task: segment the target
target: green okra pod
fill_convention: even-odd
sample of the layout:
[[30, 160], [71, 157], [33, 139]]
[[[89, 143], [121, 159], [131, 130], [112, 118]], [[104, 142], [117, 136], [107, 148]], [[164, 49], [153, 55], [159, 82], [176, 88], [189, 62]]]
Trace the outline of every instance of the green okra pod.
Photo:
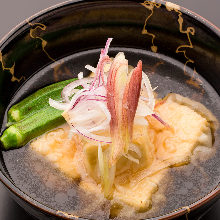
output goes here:
[[23, 146], [29, 142], [32, 139], [43, 134], [44, 133], [66, 122], [62, 115], [62, 111], [55, 109], [49, 106], [44, 108], [32, 115], [27, 118], [12, 125], [3, 132], [3, 134], [0, 139], [3, 145], [6, 150], [13, 148], [17, 148]]
[[38, 111], [44, 108], [49, 106], [49, 101], [48, 103], [49, 98], [51, 98], [57, 101], [61, 99], [61, 93], [64, 87], [70, 83], [75, 80], [77, 80], [77, 77], [73, 79], [67, 80], [56, 83], [53, 84], [39, 90], [13, 106], [12, 106], [8, 112], [8, 124], [12, 124], [13, 122], [17, 122], [22, 120], [34, 114]]

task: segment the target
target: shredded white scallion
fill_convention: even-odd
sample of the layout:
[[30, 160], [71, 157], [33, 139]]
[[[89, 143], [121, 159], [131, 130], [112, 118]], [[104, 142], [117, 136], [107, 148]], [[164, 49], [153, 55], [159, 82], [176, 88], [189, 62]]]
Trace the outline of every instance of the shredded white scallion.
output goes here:
[[78, 75], [78, 79], [81, 80], [79, 79], [83, 79], [83, 72], [80, 72]]

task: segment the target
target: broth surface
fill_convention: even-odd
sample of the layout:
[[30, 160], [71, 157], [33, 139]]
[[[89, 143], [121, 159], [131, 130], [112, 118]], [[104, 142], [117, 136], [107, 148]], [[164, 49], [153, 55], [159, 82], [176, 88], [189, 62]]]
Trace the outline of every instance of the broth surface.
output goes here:
[[[104, 199], [97, 196], [94, 200], [94, 195], [88, 194], [82, 191], [78, 186], [78, 182], [66, 177], [43, 157], [38, 155], [31, 150], [29, 144], [22, 148], [9, 151], [3, 153], [3, 158], [9, 174], [13, 181], [22, 191], [41, 203], [53, 209], [86, 218], [107, 219], [110, 213], [110, 202], [105, 199], [105, 203], [101, 202]], [[135, 218], [153, 217], [161, 215], [181, 207], [186, 207], [204, 196], [216, 187], [219, 182], [220, 172], [220, 141], [219, 137], [220, 131], [218, 130], [215, 135], [216, 137], [214, 147], [207, 153], [212, 155], [210, 159], [204, 161], [199, 159], [205, 156], [202, 152], [193, 156], [192, 161], [189, 165], [171, 168], [162, 184], [159, 185], [159, 189], [153, 196], [153, 204], [152, 209], [145, 213], [136, 214]], [[185, 82], [194, 74], [192, 70], [187, 68], [187, 75], [183, 73], [184, 65], [162, 55], [140, 50], [120, 48], [111, 48], [109, 55], [114, 56], [118, 51], [123, 51], [130, 64], [135, 65], [140, 58], [143, 62], [143, 71], [147, 73], [151, 81], [153, 87], [158, 86], [157, 93], [159, 97], [164, 97], [167, 93], [174, 92], [202, 103], [220, 120], [220, 107], [219, 96], [204, 78], [197, 76], [202, 81], [202, 85], [192, 85]], [[15, 95], [10, 104], [9, 107], [36, 90], [54, 82], [74, 77], [76, 77], [78, 72], [82, 71], [87, 74], [90, 73], [84, 69], [85, 64], [96, 65], [99, 55], [99, 50], [91, 50], [91, 51], [79, 53], [65, 58], [61, 60], [56, 65], [46, 67], [31, 77]], [[125, 206], [121, 213], [132, 219], [134, 218], [130, 207]], [[7, 119], [5, 115], [5, 123]]]

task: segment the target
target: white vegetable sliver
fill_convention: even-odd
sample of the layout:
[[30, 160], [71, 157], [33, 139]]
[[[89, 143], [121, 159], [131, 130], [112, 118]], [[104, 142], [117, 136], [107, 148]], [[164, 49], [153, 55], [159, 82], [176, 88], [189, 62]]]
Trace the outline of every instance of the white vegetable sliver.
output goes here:
[[79, 79], [83, 79], [83, 72], [80, 72], [78, 75], [78, 79], [81, 80]]
[[89, 129], [94, 127], [98, 125], [104, 121], [105, 119], [105, 118], [104, 114], [103, 114], [98, 111], [93, 110], [89, 112], [87, 111], [83, 111], [83, 114], [80, 114], [80, 115], [74, 112], [73, 111], [70, 115], [69, 113], [70, 122], [69, 120], [70, 123], [79, 125], [80, 127], [84, 127], [89, 130]]
[[74, 126], [75, 128], [78, 132], [79, 133], [85, 137], [92, 140], [100, 142], [109, 143], [111, 143], [111, 137], [102, 136], [98, 135], [96, 135], [90, 132], [86, 129], [78, 126]]
[[138, 146], [132, 143], [129, 145], [129, 150], [134, 152], [138, 155], [139, 159], [142, 155], [141, 151]]
[[154, 91], [159, 87], [157, 85], [156, 87], [151, 90]]
[[73, 96], [70, 102], [69, 106], [67, 110], [73, 109], [72, 108], [72, 107], [80, 96], [82, 96], [80, 95], [86, 91], [88, 91], [88, 89], [81, 89], [78, 93]]
[[87, 65], [84, 67], [94, 73], [96, 72], [96, 68], [91, 66], [92, 65]]
[[109, 127], [109, 123], [111, 119], [111, 116], [106, 104], [107, 103], [102, 102], [92, 101], [83, 101], [73, 109], [67, 112], [69, 116], [69, 120], [68, 122], [73, 124], [77, 124], [78, 126], [86, 128], [89, 132], [92, 132], [101, 130], [105, 130]]
[[108, 110], [106, 105], [105, 107], [105, 104], [101, 102], [97, 102], [98, 106], [101, 108], [104, 113], [106, 117], [106, 118], [103, 123], [98, 126], [95, 127], [88, 130], [91, 132], [102, 130], [104, 130], [109, 127], [110, 119], [111, 121], [111, 116], [109, 110]]
[[105, 95], [106, 97], [107, 92], [105, 86], [100, 86], [95, 89], [91, 90], [88, 92], [86, 93], [89, 95], [99, 95], [104, 97]]
[[150, 81], [147, 75], [142, 71], [142, 83], [143, 81], [142, 85], [144, 84], [145, 87], [147, 91], [148, 99], [149, 97], [148, 104], [149, 108], [153, 111], [154, 110], [155, 102], [154, 96]]
[[114, 183], [116, 170], [116, 164], [114, 165], [113, 166], [109, 168], [109, 193]]
[[153, 111], [149, 106], [146, 101], [144, 101], [140, 99], [139, 100], [136, 112], [136, 116], [145, 116], [153, 114]]
[[124, 158], [125, 157], [131, 161], [136, 163], [139, 164], [139, 160], [135, 158], [129, 154], [124, 154]]
[[91, 78], [84, 78], [82, 79], [76, 80], [72, 82], [66, 86], [64, 88], [61, 94], [62, 97], [65, 102], [69, 102], [69, 97], [73, 95], [75, 93], [73, 92], [75, 88], [82, 85], [85, 88], [83, 89], [87, 89], [89, 87], [89, 83], [93, 82]]
[[50, 98], [49, 99], [49, 105], [54, 108], [60, 110], [66, 110], [67, 109], [69, 105], [66, 103], [62, 103], [54, 100]]
[[104, 160], [103, 155], [102, 148], [100, 143], [98, 143], [98, 161], [100, 173], [101, 179], [103, 183], [104, 177]]

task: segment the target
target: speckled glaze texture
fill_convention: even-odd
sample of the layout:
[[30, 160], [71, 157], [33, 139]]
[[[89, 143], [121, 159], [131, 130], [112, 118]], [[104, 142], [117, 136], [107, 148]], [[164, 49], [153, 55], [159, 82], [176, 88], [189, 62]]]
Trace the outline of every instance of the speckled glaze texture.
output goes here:
[[[210, 106], [210, 110], [220, 119], [219, 97], [220, 93], [220, 30], [196, 14], [172, 3], [162, 1], [108, 0], [68, 1], [45, 10], [27, 19], [13, 30], [0, 43], [0, 98], [1, 132], [5, 129], [5, 112], [9, 107], [9, 103], [13, 104], [34, 91], [51, 83], [70, 78], [74, 76], [73, 72], [77, 73], [88, 63], [94, 64], [99, 50], [104, 44], [108, 37], [113, 37], [111, 54], [121, 50], [128, 54], [128, 59], [134, 63], [139, 59], [143, 60], [143, 69], [148, 72], [153, 83], [158, 84], [165, 90], [159, 91], [159, 95], [163, 96], [168, 92], [177, 92]], [[83, 219], [71, 213], [67, 212], [62, 201], [72, 200], [73, 206], [77, 204], [77, 195], [70, 186], [56, 184], [60, 187], [68, 187], [65, 194], [60, 188], [53, 199], [46, 196], [40, 202], [36, 190], [39, 183], [36, 179], [36, 188], [30, 184], [33, 188], [27, 190], [21, 187], [21, 181], [16, 180], [15, 176], [23, 176], [20, 180], [25, 177], [25, 165], [20, 165], [24, 172], [15, 174], [15, 166], [19, 166], [19, 162], [13, 163], [10, 159], [13, 152], [6, 152], [0, 150], [0, 179], [6, 187], [11, 195], [25, 210], [38, 219]], [[152, 219], [185, 219], [189, 217], [193, 218], [209, 207], [219, 198], [220, 192], [219, 182], [220, 174], [220, 163], [210, 163], [206, 171], [215, 174], [214, 184], [209, 191], [204, 190], [203, 197], [185, 205], [177, 200], [173, 211], [165, 211], [159, 216]], [[179, 193], [185, 195], [192, 190], [196, 194], [196, 189], [191, 181], [186, 181], [185, 185]], [[47, 172], [48, 179], [44, 176], [47, 187], [59, 180], [53, 179]], [[40, 174], [42, 166], [31, 166], [31, 162], [29, 168]], [[191, 175], [198, 171], [191, 165], [185, 175]], [[220, 145], [218, 130], [215, 145], [217, 150]], [[172, 175], [181, 175], [180, 170], [175, 170], [170, 176], [172, 182]], [[17, 159], [22, 155], [25, 148], [18, 150]], [[40, 159], [33, 156], [33, 160], [38, 164]], [[173, 183], [177, 190], [181, 182]], [[32, 84], [30, 78], [34, 79], [36, 83]], [[209, 182], [203, 182], [204, 186], [208, 186]], [[219, 156], [219, 149], [217, 151], [215, 158]], [[21, 162], [25, 162], [25, 157], [21, 158]], [[81, 64], [82, 57], [86, 59]], [[55, 204], [52, 208], [51, 201]]]

